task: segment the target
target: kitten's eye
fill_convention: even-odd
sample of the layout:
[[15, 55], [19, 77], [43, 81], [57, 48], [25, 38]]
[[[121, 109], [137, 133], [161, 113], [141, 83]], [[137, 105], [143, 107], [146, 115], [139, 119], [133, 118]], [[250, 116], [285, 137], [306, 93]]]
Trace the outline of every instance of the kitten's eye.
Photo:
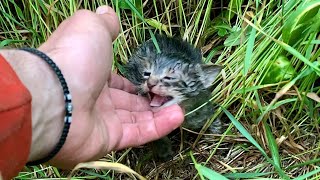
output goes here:
[[168, 80], [172, 80], [177, 79], [173, 77], [165, 76], [164, 79]]
[[151, 73], [149, 72], [144, 72], [144, 74], [142, 74], [146, 77], [149, 77]]

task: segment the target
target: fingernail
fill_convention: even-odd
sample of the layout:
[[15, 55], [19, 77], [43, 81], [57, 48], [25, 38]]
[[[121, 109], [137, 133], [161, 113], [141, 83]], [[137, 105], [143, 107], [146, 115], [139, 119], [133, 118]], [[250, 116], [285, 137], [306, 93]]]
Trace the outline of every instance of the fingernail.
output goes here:
[[101, 6], [97, 8], [96, 11], [97, 14], [104, 14], [108, 13], [110, 7], [108, 6]]

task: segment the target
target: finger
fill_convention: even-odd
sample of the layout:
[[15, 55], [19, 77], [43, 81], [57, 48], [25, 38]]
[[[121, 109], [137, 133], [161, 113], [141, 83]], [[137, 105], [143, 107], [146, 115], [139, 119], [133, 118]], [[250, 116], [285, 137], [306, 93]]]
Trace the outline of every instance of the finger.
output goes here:
[[[116, 14], [111, 7], [107, 6], [102, 6], [97, 9], [97, 13], [87, 10], [82, 9], [77, 11], [71, 16], [64, 20], [55, 31], [49, 38], [46, 43], [42, 44], [40, 48], [44, 49], [48, 49], [50, 50], [54, 48], [60, 48], [61, 45], [57, 47], [50, 47], [55, 42], [60, 39], [62, 35], [67, 35], [77, 41], [77, 36], [85, 33], [87, 37], [89, 33], [97, 43], [95, 44], [99, 44], [98, 40], [103, 41], [106, 45], [110, 39], [110, 41], [114, 40], [117, 36], [119, 32], [120, 23]], [[106, 32], [108, 35], [108, 37], [104, 36]], [[52, 44], [47, 42], [53, 41]], [[99, 40], [94, 38], [99, 37]], [[79, 39], [80, 42], [83, 39]]]
[[101, 6], [97, 8], [96, 13], [100, 15], [105, 22], [106, 23], [106, 27], [110, 30], [112, 37], [113, 41], [118, 36], [120, 29], [120, 25], [119, 20], [116, 13], [115, 12], [111, 7], [104, 5], [106, 6]]
[[168, 134], [182, 124], [184, 117], [181, 109], [178, 105], [175, 105], [165, 108], [154, 115], [151, 119], [147, 119], [143, 121], [137, 121], [137, 123], [127, 123], [123, 124], [123, 135], [121, 140], [118, 145], [117, 149], [122, 149], [128, 147], [137, 146], [153, 141], [162, 137]]
[[111, 76], [109, 82], [109, 87], [112, 88], [121, 90], [131, 93], [135, 93], [135, 87], [130, 81], [123, 77], [117, 74], [113, 73], [111, 73]]
[[129, 93], [125, 91], [117, 89], [111, 88], [109, 89], [111, 100], [115, 108], [116, 109], [120, 109], [130, 111], [146, 111], [151, 109], [150, 104], [149, 106], [150, 102], [147, 99], [147, 98]]
[[130, 124], [139, 123], [143, 121], [149, 121], [153, 119], [153, 112], [151, 111], [147, 111], [135, 112], [119, 109], [115, 111], [121, 123], [126, 123]]

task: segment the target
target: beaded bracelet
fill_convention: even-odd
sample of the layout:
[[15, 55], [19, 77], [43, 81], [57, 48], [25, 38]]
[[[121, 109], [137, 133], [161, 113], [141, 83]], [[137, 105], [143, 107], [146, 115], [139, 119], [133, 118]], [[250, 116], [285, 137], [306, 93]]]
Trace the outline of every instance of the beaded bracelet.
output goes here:
[[48, 161], [56, 155], [60, 150], [64, 144], [66, 140], [69, 130], [72, 119], [72, 111], [73, 107], [72, 102], [72, 98], [70, 93], [66, 82], [63, 75], [62, 75], [61, 71], [58, 67], [52, 60], [52, 59], [42, 52], [36, 49], [32, 48], [20, 48], [20, 50], [26, 51], [31, 53], [41, 58], [42, 59], [50, 66], [57, 76], [59, 80], [63, 90], [65, 103], [65, 114], [63, 131], [59, 141], [55, 147], [49, 154], [49, 155], [41, 159], [27, 163], [27, 165], [36, 165], [47, 162]]

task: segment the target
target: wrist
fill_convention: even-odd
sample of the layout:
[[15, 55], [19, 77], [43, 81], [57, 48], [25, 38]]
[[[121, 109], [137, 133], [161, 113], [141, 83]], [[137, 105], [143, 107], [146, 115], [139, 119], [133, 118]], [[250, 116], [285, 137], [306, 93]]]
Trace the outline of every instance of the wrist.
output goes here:
[[28, 52], [20, 50], [0, 50], [0, 52], [6, 59], [15, 71], [22, 82], [30, 92], [32, 97], [32, 142], [28, 161], [32, 161], [40, 159], [48, 155], [53, 150], [60, 138], [62, 132], [64, 121], [63, 123], [64, 115], [64, 102], [63, 91], [56, 75], [42, 59]]

